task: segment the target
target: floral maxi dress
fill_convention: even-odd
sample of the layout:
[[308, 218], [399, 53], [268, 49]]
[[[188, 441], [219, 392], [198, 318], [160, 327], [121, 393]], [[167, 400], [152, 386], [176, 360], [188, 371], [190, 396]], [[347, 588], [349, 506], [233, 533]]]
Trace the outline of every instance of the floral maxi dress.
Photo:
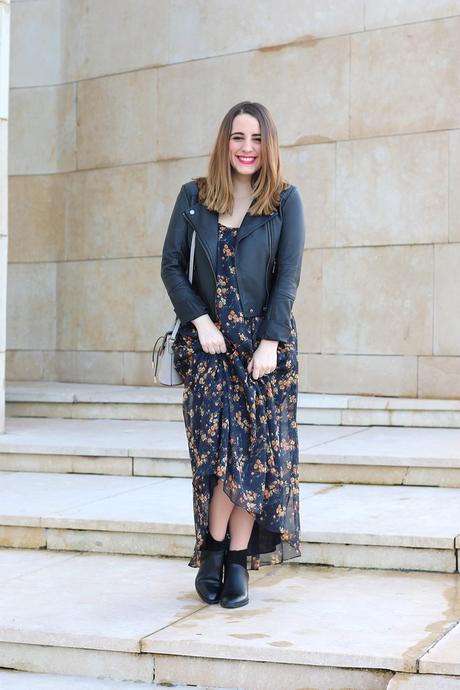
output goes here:
[[256, 333], [263, 316], [245, 317], [242, 312], [236, 276], [234, 247], [238, 230], [218, 223], [218, 249], [217, 282], [215, 304], [218, 327], [226, 340], [226, 352], [211, 354], [202, 349], [196, 328], [191, 321], [179, 327], [173, 347], [175, 366], [184, 382], [183, 401], [183, 414], [192, 470], [193, 504], [196, 540], [189, 566], [198, 568], [208, 526], [209, 505], [217, 480], [223, 478], [223, 490], [235, 504], [253, 514], [255, 518], [248, 546], [251, 569], [258, 569], [262, 565], [276, 564], [301, 555], [300, 548], [297, 411], [298, 372], [296, 323], [292, 312], [290, 335], [288, 341], [279, 341], [277, 348], [277, 367], [273, 372], [255, 379], [247, 371], [247, 366], [260, 341]]

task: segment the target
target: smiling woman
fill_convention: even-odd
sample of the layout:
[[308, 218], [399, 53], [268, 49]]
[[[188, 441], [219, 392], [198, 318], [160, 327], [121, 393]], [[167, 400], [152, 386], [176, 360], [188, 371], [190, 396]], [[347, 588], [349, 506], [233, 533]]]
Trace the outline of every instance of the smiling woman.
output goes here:
[[[181, 322], [173, 348], [175, 366], [184, 383], [183, 412], [191, 462], [196, 543], [188, 565], [199, 568], [194, 585], [202, 600], [233, 609], [249, 602], [247, 560], [250, 555], [253, 570], [300, 556], [299, 517], [298, 443], [296, 419], [298, 382], [297, 333], [292, 307], [299, 282], [305, 234], [302, 203], [297, 189], [281, 176], [276, 127], [267, 109], [261, 104], [246, 101], [233, 106], [222, 121], [209, 162], [208, 175], [183, 185], [172, 214], [163, 249], [162, 277]], [[186, 272], [193, 229], [198, 239], [193, 284], [187, 282]]]

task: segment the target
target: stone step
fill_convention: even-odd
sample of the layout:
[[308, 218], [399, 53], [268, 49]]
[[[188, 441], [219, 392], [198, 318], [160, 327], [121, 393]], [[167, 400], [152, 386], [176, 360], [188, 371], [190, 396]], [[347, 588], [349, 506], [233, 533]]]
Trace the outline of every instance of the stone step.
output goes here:
[[[6, 381], [6, 415], [13, 417], [60, 417], [90, 419], [102, 418], [107, 419], [160, 420], [182, 421], [182, 406], [183, 386], [171, 387], [158, 385], [146, 386], [136, 386], [45, 381]], [[460, 399], [431, 399], [339, 394], [320, 394], [299, 392], [297, 420], [299, 424], [310, 424], [356, 426], [391, 426], [460, 428]]]
[[0, 549], [0, 666], [37, 673], [76, 675], [160, 684], [182, 684], [253, 690], [296, 690], [307, 687], [313, 690], [381, 690], [458, 688], [460, 677], [459, 650], [460, 636], [458, 597], [458, 574], [386, 571], [302, 566], [287, 563], [249, 571], [250, 604], [238, 610], [203, 604], [195, 592], [194, 581], [197, 570], [187, 567], [187, 560], [101, 554]]
[[[43, 473], [0, 472], [0, 546], [18, 548], [178, 557], [190, 557], [194, 543], [193, 501], [191, 480], [184, 478], [156, 478]], [[457, 559], [460, 546], [460, 489], [435, 487], [348, 485], [305, 483], [300, 486], [301, 555], [292, 562], [356, 568], [374, 568], [457, 573]]]
[[[6, 418], [6, 433], [0, 436], [0, 470], [170, 477], [192, 477], [184, 421], [96, 420], [70, 419]], [[298, 429], [299, 437], [299, 476], [301, 482], [312, 482], [460, 487], [460, 430], [427, 428], [315, 426], [300, 425]]]
[[[191, 686], [182, 684], [160, 685], [154, 682], [115, 680], [108, 678], [91, 678], [79, 675], [74, 676], [20, 671], [4, 670], [0, 669], [0, 690], [154, 690], [168, 687], [174, 690], [190, 690]], [[223, 690], [221, 689], [194, 685], [194, 690]]]

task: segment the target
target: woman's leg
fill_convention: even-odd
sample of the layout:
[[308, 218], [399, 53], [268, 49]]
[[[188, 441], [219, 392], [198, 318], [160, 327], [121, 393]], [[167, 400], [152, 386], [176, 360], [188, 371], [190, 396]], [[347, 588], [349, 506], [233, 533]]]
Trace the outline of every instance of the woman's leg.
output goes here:
[[229, 519], [230, 539], [230, 543], [229, 548], [232, 550], [239, 550], [246, 549], [252, 532], [255, 516], [239, 506], [235, 505]]
[[229, 525], [231, 539], [230, 546], [231, 550], [239, 550], [247, 548], [249, 540], [252, 530], [255, 516], [233, 503], [223, 490], [223, 480], [219, 479], [214, 489], [210, 504], [209, 513], [209, 531], [213, 538], [220, 541], [224, 539], [227, 529], [227, 525]]
[[209, 509], [209, 531], [214, 539], [219, 541], [223, 540], [226, 534], [229, 518], [235, 505], [223, 491], [223, 480], [219, 479], [213, 491]]

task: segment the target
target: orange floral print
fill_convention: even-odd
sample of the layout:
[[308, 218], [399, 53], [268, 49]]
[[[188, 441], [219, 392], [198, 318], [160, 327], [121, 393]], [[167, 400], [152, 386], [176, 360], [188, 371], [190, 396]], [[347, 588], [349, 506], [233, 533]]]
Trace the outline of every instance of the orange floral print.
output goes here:
[[226, 339], [227, 352], [212, 354], [203, 351], [194, 325], [190, 322], [180, 326], [173, 347], [175, 365], [184, 382], [183, 401], [183, 415], [191, 462], [195, 532], [195, 544], [188, 566], [199, 567], [207, 528], [211, 496], [218, 479], [222, 477], [224, 491], [234, 503], [254, 515], [254, 524], [248, 546], [252, 569], [257, 569], [262, 565], [273, 565], [301, 555], [300, 543], [297, 411], [298, 373], [296, 324], [292, 313], [290, 337], [287, 341], [280, 341], [277, 348], [277, 366], [274, 372], [255, 380], [247, 371], [247, 365], [260, 341], [256, 333], [264, 316], [245, 317], [242, 312], [236, 277], [235, 244], [238, 230], [218, 223], [219, 243], [216, 300], [217, 325]]

